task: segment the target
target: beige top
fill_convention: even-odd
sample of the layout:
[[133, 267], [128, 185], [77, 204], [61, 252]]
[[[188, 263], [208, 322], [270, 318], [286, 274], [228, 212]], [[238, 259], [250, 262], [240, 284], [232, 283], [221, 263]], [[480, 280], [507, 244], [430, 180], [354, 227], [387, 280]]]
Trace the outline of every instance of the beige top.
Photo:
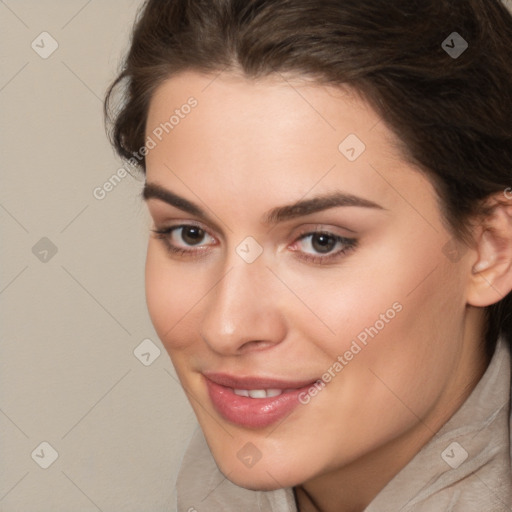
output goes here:
[[[409, 463], [390, 481], [365, 510], [365, 512], [512, 512], [511, 421], [511, 359], [509, 345], [500, 338], [488, 368], [469, 397], [451, 418]], [[225, 478], [217, 467], [200, 428], [196, 429], [186, 450], [177, 479], [176, 487], [178, 512], [297, 512], [292, 488], [270, 491], [252, 491], [237, 486]]]

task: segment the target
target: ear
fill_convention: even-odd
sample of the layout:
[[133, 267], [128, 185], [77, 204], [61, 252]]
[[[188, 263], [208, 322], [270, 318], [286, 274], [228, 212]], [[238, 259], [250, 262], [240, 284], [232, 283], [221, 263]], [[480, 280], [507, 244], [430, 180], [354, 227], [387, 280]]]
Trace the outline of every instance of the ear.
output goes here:
[[485, 307], [500, 301], [512, 290], [512, 195], [505, 192], [493, 196], [486, 202], [487, 212], [479, 221], [476, 227], [475, 247], [477, 258], [473, 263], [472, 273], [470, 277], [467, 302], [471, 305], [479, 307]]

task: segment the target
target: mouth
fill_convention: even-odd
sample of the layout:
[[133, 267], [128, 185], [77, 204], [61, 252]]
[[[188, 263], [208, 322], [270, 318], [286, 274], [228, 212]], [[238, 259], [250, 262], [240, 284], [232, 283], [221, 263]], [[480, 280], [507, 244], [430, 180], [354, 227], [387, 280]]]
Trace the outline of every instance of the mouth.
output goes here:
[[319, 379], [313, 379], [298, 381], [285, 381], [278, 379], [274, 379], [255, 377], [237, 377], [225, 374], [209, 373], [204, 372], [203, 375], [210, 399], [215, 410], [226, 420], [238, 426], [255, 429], [266, 427], [283, 419], [291, 413], [300, 403], [299, 396], [310, 388]]

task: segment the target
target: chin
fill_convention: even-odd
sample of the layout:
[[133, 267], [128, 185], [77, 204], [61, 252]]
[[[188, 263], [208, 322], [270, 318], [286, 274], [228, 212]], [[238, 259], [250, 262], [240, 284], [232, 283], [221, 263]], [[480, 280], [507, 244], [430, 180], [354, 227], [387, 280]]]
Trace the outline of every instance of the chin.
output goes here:
[[236, 457], [234, 460], [227, 460], [221, 456], [220, 458], [214, 457], [218, 468], [225, 477], [234, 484], [243, 488], [255, 491], [271, 491], [287, 487], [292, 487], [307, 479], [306, 475], [296, 474], [293, 470], [294, 468], [286, 466], [283, 467], [272, 461], [260, 461], [251, 468], [244, 467]]
[[274, 476], [264, 472], [258, 475], [250, 475], [252, 474], [243, 475], [231, 473], [229, 476], [221, 471], [226, 478], [234, 484], [243, 488], [254, 491], [272, 491], [286, 487], [290, 487], [294, 485], [281, 482], [279, 479], [279, 475]]

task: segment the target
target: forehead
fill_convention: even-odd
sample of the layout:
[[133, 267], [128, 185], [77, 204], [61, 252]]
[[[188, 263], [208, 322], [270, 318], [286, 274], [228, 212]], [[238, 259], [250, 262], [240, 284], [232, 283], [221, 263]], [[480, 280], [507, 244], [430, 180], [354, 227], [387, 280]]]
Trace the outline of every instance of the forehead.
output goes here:
[[[259, 80], [252, 80], [229, 74], [209, 75], [188, 71], [167, 80], [157, 88], [150, 104], [145, 136], [154, 139], [155, 145], [146, 158], [148, 179], [175, 185], [183, 191], [180, 175], [198, 187], [208, 179], [208, 187], [239, 195], [241, 191], [270, 194], [277, 201], [289, 200], [290, 194], [300, 196], [315, 188], [315, 192], [322, 193], [336, 187], [381, 203], [396, 200], [397, 192], [391, 184], [397, 180], [402, 187], [428, 186], [424, 177], [413, 169], [400, 153], [395, 136], [386, 126], [379, 115], [352, 89], [322, 85], [299, 79], [276, 75]], [[263, 181], [268, 189], [260, 188]]]
[[[191, 71], [187, 71], [167, 80], [157, 88], [150, 103], [146, 128], [147, 135], [161, 124], [169, 120], [173, 113], [180, 115], [180, 119], [173, 120], [172, 133], [174, 140], [180, 139], [180, 133], [188, 136], [190, 131], [209, 132], [209, 138], [217, 137], [221, 139], [223, 134], [242, 127], [233, 143], [245, 142], [244, 148], [249, 149], [261, 140], [294, 143], [301, 148], [303, 139], [310, 141], [309, 147], [324, 140], [324, 146], [338, 149], [338, 142], [350, 133], [372, 142], [373, 146], [385, 144], [392, 151], [397, 139], [381, 122], [381, 118], [360, 96], [357, 91], [347, 86], [339, 87], [318, 84], [309, 79], [276, 74], [255, 80], [232, 74], [207, 75]], [[191, 97], [198, 103], [192, 110], [186, 106]], [[378, 124], [380, 129], [371, 134]], [[280, 134], [278, 140], [273, 139], [276, 134]]]

